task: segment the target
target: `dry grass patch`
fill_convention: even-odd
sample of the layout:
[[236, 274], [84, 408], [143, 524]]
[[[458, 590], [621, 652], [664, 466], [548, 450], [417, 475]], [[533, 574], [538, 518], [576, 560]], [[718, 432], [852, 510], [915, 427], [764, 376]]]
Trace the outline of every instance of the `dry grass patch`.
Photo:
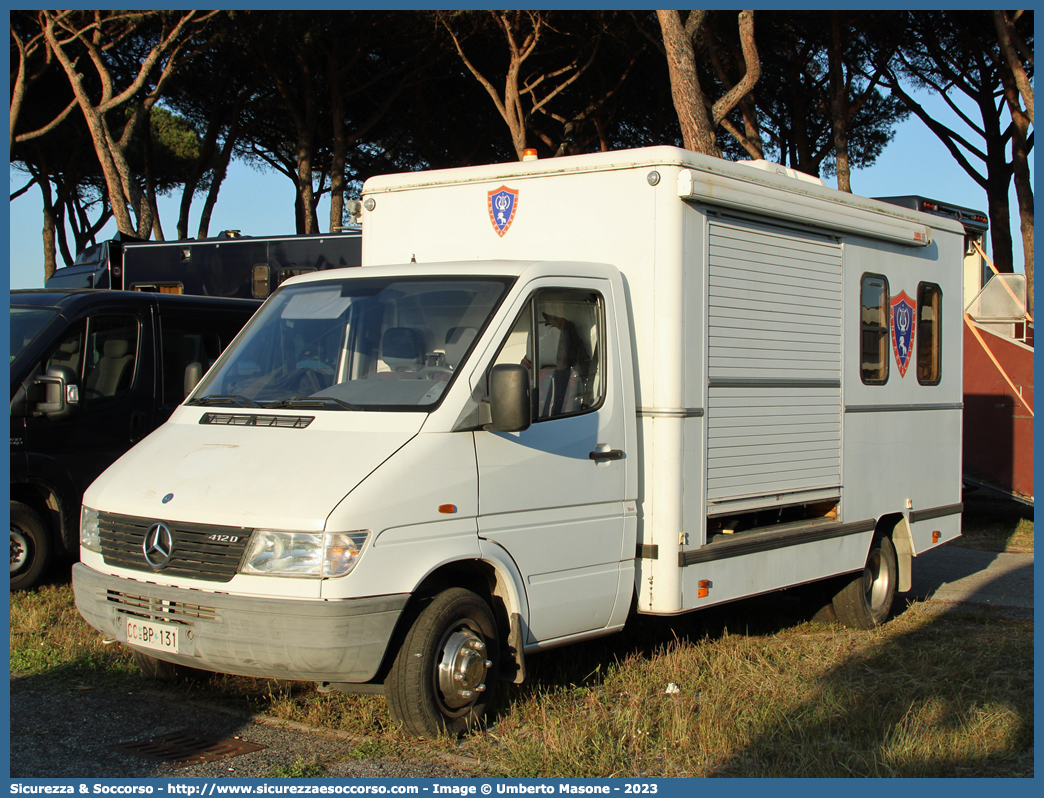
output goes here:
[[858, 633], [803, 623], [774, 632], [672, 640], [650, 656], [634, 651], [608, 668], [604, 678], [588, 686], [540, 684], [522, 690], [503, 712], [492, 732], [469, 740], [463, 747], [486, 764], [515, 777], [590, 776], [702, 777], [713, 776], [1008, 776], [1032, 774], [1032, 622], [943, 616], [917, 605], [887, 626], [872, 633]]
[[[392, 727], [383, 697], [319, 693], [311, 684], [223, 676], [159, 687], [175, 698], [192, 698], [343, 732], [367, 741], [344, 756], [413, 757], [444, 751], [477, 758], [485, 771], [511, 777], [928, 776], [1028, 777], [1033, 775], [1033, 622], [913, 604], [879, 630], [861, 633], [809, 622], [807, 611], [787, 592], [674, 618], [636, 617], [623, 634], [528, 657], [525, 685], [499, 685], [490, 729], [460, 741], [444, 739], [418, 746]], [[76, 613], [69, 584], [11, 594], [11, 689], [89, 686], [156, 687], [139, 674], [125, 648], [106, 644]], [[973, 495], [966, 511], [964, 545], [1032, 550], [1033, 514], [1012, 503]]]
[[[366, 753], [397, 758], [449, 751], [478, 759], [487, 771], [513, 777], [708, 776], [1032, 776], [1033, 621], [935, 612], [917, 603], [875, 632], [854, 632], [804, 621], [798, 603], [778, 595], [671, 620], [640, 618], [624, 634], [530, 657], [530, 680], [520, 687], [500, 685], [491, 729], [460, 741], [442, 740], [416, 747], [390, 725], [383, 697], [319, 693], [307, 683], [270, 681], [227, 676], [159, 687], [176, 698], [203, 700], [353, 734], [371, 741]], [[12, 688], [88, 686], [156, 687], [137, 673], [123, 647], [105, 644], [75, 613], [70, 588], [58, 586], [11, 596]]]

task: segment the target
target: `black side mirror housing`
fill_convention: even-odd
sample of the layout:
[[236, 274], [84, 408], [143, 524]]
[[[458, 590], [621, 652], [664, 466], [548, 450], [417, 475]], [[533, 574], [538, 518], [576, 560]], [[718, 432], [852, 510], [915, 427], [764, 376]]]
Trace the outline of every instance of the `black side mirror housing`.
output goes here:
[[518, 432], [526, 430], [530, 426], [532, 413], [529, 369], [520, 364], [501, 364], [493, 367], [490, 376], [490, 405], [491, 423], [483, 428], [488, 431], [497, 432]]
[[34, 381], [34, 385], [43, 392], [43, 399], [35, 404], [34, 414], [43, 415], [55, 420], [70, 417], [79, 405], [79, 389], [75, 382], [76, 374], [69, 366], [50, 366], [45, 374]]

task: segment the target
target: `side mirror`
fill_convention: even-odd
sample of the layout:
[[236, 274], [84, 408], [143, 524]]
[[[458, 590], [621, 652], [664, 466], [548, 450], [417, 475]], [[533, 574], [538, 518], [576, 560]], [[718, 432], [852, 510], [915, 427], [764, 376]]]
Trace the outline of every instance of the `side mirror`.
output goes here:
[[491, 423], [484, 428], [488, 431], [499, 432], [517, 432], [526, 430], [530, 426], [532, 413], [529, 370], [521, 364], [501, 364], [493, 367], [490, 378], [490, 403]]
[[200, 381], [203, 375], [203, 371], [202, 364], [198, 362], [192, 362], [186, 365], [183, 385], [184, 397], [188, 396]]
[[34, 383], [43, 393], [43, 400], [36, 403], [34, 409], [35, 414], [40, 415], [56, 420], [71, 416], [79, 405], [79, 387], [75, 384], [76, 374], [69, 366], [51, 366], [43, 376], [37, 378]]

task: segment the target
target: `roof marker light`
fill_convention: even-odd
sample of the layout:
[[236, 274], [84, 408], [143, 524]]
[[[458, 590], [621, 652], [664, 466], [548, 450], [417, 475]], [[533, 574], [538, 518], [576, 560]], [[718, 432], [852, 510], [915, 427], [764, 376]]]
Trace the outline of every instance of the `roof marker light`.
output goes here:
[[537, 150], [534, 148], [528, 148], [523, 150], [522, 161], [532, 161], [538, 159]]

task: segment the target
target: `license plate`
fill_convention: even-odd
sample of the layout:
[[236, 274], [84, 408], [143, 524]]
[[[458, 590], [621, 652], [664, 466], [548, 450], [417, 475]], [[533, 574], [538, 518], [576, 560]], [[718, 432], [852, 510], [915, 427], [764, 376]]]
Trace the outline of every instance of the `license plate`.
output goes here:
[[179, 628], [174, 625], [145, 621], [128, 616], [124, 616], [128, 644], [170, 653], [179, 653]]

